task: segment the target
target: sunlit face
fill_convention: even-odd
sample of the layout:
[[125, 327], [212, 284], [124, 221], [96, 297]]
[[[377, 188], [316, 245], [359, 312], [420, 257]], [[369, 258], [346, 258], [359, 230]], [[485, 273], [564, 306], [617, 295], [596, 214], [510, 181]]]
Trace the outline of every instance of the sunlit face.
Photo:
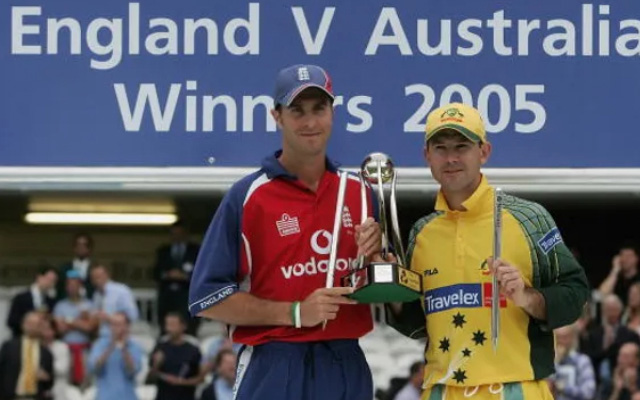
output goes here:
[[328, 140], [331, 134], [333, 119], [333, 108], [329, 98], [324, 92], [316, 88], [311, 88], [305, 90], [295, 98], [291, 105], [272, 110], [272, 114], [279, 128], [282, 132], [283, 146], [283, 152], [294, 154], [298, 157], [311, 157], [325, 154]]
[[454, 131], [445, 131], [437, 134], [429, 140], [425, 149], [425, 155], [434, 178], [446, 193], [452, 193], [468, 191], [473, 192], [480, 180], [480, 168], [488, 159], [491, 152], [491, 147], [489, 143], [478, 144], [471, 141], [461, 134]]

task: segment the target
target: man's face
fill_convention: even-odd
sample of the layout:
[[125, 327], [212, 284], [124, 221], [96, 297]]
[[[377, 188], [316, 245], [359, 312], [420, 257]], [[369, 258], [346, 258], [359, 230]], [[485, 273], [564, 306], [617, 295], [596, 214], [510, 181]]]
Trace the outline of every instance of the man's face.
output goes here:
[[55, 271], [49, 271], [44, 274], [39, 276], [37, 280], [37, 284], [43, 291], [47, 291], [55, 287], [58, 279], [57, 275]]
[[102, 290], [108, 281], [109, 280], [109, 276], [107, 272], [104, 268], [100, 267], [95, 267], [97, 268], [92, 269], [90, 276], [91, 276], [91, 280], [94, 286]]
[[128, 323], [125, 316], [121, 314], [113, 314], [110, 319], [110, 326], [112, 335], [115, 339], [120, 340], [125, 338], [128, 332]]
[[430, 139], [425, 148], [425, 155], [434, 178], [442, 187], [444, 191], [455, 192], [474, 189], [480, 178], [480, 168], [487, 161], [491, 151], [491, 147], [489, 143], [478, 144], [471, 141], [459, 133], [449, 132], [442, 132]]
[[185, 329], [185, 327], [179, 317], [169, 315], [165, 319], [165, 329], [168, 334], [172, 337], [177, 337], [183, 333]]
[[43, 340], [47, 342], [52, 342], [55, 338], [55, 332], [52, 326], [51, 322], [43, 318], [39, 321], [41, 321], [40, 326], [40, 335]]
[[328, 140], [331, 134], [333, 118], [333, 108], [326, 94], [318, 89], [311, 88], [304, 91], [294, 99], [291, 105], [287, 107], [283, 106], [278, 110], [272, 110], [272, 114], [278, 126], [282, 132], [284, 152], [289, 152], [301, 157], [310, 157], [324, 154]]
[[80, 290], [82, 286], [82, 282], [78, 279], [73, 278], [75, 279], [68, 279], [66, 282], [66, 293], [68, 297], [73, 298], [74, 298], [80, 295]]
[[171, 227], [170, 233], [171, 241], [175, 243], [181, 243], [187, 240], [187, 232], [185, 228], [181, 226], [173, 226], [175, 227]]
[[631, 270], [637, 268], [638, 261], [638, 257], [634, 249], [621, 249], [619, 253], [620, 257], [620, 265], [623, 270]]
[[25, 335], [31, 338], [35, 338], [39, 337], [42, 320], [42, 318], [40, 314], [34, 312], [27, 315], [24, 319], [22, 324], [22, 328]]
[[74, 245], [73, 250], [75, 257], [83, 259], [89, 257], [91, 253], [91, 249], [89, 243], [89, 239], [83, 236], [79, 236], [75, 241]]
[[231, 353], [227, 353], [222, 357], [218, 366], [217, 367], [218, 374], [223, 378], [230, 382], [235, 381], [236, 373], [236, 358], [235, 354]]
[[604, 319], [610, 324], [614, 325], [618, 323], [620, 319], [622, 312], [622, 306], [618, 302], [613, 300], [604, 301], [602, 310]]
[[633, 343], [626, 343], [620, 347], [617, 359], [618, 365], [623, 368], [633, 367], [637, 367], [639, 363], [639, 353], [638, 355], [639, 348], [637, 344]]

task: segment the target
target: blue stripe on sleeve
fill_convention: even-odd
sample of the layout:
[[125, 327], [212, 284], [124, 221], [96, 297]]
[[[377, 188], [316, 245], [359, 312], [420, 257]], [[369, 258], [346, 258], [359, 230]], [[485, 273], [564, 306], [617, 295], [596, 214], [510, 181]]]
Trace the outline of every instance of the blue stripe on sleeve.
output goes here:
[[224, 197], [214, 216], [205, 236], [197, 258], [189, 289], [189, 312], [193, 316], [227, 298], [238, 290], [238, 284], [237, 280], [240, 263], [240, 246], [242, 242], [241, 234], [244, 199], [252, 183], [261, 174], [259, 170], [235, 183]]

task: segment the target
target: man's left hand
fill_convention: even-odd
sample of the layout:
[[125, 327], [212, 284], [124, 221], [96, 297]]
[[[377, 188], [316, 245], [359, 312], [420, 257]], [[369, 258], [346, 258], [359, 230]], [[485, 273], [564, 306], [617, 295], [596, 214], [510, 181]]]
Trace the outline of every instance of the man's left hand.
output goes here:
[[516, 305], [520, 307], [525, 307], [527, 298], [525, 292], [526, 286], [521, 273], [518, 269], [502, 259], [498, 259], [494, 262], [492, 258], [488, 258], [487, 262], [490, 267], [491, 272], [495, 274], [497, 277], [501, 293], [503, 294]]

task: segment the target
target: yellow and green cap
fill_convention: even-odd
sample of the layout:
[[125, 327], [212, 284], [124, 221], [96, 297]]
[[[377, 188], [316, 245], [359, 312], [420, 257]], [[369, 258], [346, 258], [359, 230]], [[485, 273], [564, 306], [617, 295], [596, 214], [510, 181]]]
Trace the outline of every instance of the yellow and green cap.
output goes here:
[[452, 103], [443, 106], [432, 111], [427, 117], [426, 128], [425, 143], [432, 138], [438, 133], [444, 130], [450, 129], [458, 132], [473, 142], [478, 143], [480, 142], [485, 143], [487, 139], [483, 120], [478, 110], [468, 105], [460, 103]]

